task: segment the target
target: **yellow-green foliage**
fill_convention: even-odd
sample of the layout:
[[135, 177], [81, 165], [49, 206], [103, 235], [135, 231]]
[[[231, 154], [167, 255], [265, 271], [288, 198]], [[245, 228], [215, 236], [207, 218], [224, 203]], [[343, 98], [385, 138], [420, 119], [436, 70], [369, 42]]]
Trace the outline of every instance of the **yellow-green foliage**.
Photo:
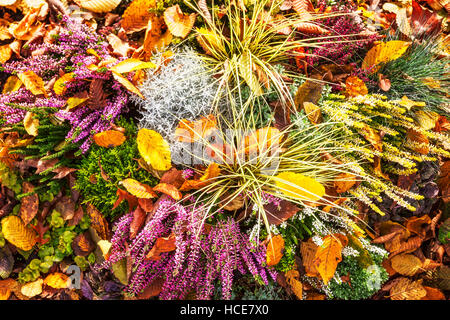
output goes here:
[[[334, 143], [354, 151], [353, 155], [348, 159], [361, 158], [366, 159], [369, 164], [356, 168], [364, 183], [349, 192], [368, 205], [378, 213], [383, 214], [381, 210], [374, 204], [371, 199], [381, 200], [381, 194], [386, 195], [400, 205], [412, 211], [416, 210], [403, 198], [422, 199], [421, 195], [402, 189], [395, 185], [379, 171], [374, 170], [373, 163], [377, 156], [382, 159], [382, 172], [400, 175], [408, 175], [417, 171], [417, 163], [425, 161], [435, 161], [439, 155], [449, 157], [448, 149], [450, 140], [448, 135], [424, 129], [417, 124], [401, 101], [388, 101], [384, 96], [376, 94], [346, 98], [341, 95], [331, 94], [323, 98], [320, 106], [322, 111], [330, 118], [339, 123], [343, 128], [343, 132], [349, 137], [346, 141], [338, 140]], [[360, 133], [363, 128], [373, 129], [382, 138], [380, 143], [381, 151], [374, 148]], [[424, 135], [430, 143], [414, 141], [407, 138], [407, 132], [410, 128], [414, 130], [416, 135]], [[430, 150], [425, 154], [418, 152], [419, 148], [424, 148]]]

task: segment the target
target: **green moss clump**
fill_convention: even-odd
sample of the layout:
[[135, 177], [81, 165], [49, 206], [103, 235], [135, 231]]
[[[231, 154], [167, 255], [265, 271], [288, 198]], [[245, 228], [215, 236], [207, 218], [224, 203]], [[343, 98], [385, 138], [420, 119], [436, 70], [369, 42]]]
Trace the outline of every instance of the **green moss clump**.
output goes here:
[[[119, 182], [127, 178], [131, 178], [148, 185], [153, 186], [157, 184], [157, 179], [153, 177], [150, 173], [139, 167], [137, 160], [140, 157], [136, 142], [137, 128], [132, 121], [121, 118], [117, 124], [125, 129], [126, 140], [122, 145], [112, 148], [106, 148], [96, 145], [92, 145], [89, 152], [81, 161], [80, 168], [77, 172], [77, 177], [75, 188], [79, 190], [84, 199], [84, 203], [91, 203], [101, 212], [106, 216], [113, 219], [127, 210], [127, 206], [126, 202], [122, 202], [116, 209], [112, 209], [114, 204], [117, 199], [117, 190], [119, 187]], [[107, 181], [102, 177], [107, 175]]]
[[329, 287], [333, 298], [348, 300], [356, 300], [367, 299], [379, 290], [384, 282], [386, 282], [389, 276], [385, 269], [381, 265], [383, 259], [382, 255], [370, 253], [371, 258], [374, 262], [369, 266], [364, 266], [358, 257], [348, 256], [343, 258], [342, 262], [340, 262], [336, 270], [339, 275], [344, 276], [349, 276], [349, 281], [338, 283], [334, 278], [330, 280]]

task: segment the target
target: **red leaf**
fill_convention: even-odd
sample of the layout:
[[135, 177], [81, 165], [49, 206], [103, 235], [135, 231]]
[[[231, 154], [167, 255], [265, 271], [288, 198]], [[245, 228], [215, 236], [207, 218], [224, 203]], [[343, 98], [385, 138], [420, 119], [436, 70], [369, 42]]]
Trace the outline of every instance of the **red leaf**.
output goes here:
[[118, 207], [123, 200], [126, 200], [128, 203], [130, 213], [133, 209], [133, 208], [137, 206], [138, 202], [138, 198], [132, 195], [128, 192], [122, 189], [118, 188], [117, 191], [118, 198], [114, 204], [113, 209], [112, 207], [113, 210]]
[[32, 224], [32, 228], [38, 233], [38, 237], [37, 242], [42, 245], [46, 244], [50, 239], [44, 239], [43, 237], [45, 233], [50, 227], [48, 226], [44, 227], [43, 223], [40, 221], [39, 220], [36, 226], [33, 226]]

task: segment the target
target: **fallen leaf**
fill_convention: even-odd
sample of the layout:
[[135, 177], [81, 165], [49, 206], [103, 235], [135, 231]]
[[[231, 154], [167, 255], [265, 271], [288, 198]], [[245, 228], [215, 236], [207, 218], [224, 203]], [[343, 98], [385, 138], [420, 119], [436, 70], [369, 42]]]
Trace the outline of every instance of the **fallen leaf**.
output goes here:
[[319, 276], [319, 274], [314, 263], [315, 258], [318, 247], [312, 240], [312, 238], [311, 238], [307, 240], [309, 241], [302, 241], [300, 246], [300, 250], [302, 258], [303, 266], [305, 267], [306, 275], [311, 277], [315, 277]]
[[323, 119], [320, 107], [310, 102], [306, 102], [306, 100], [303, 104], [304, 109], [307, 116], [309, 120], [312, 124], [316, 124], [321, 123]]
[[92, 12], [101, 13], [110, 12], [113, 10], [120, 4], [121, 0], [74, 0], [80, 7], [88, 10]]
[[267, 266], [273, 266], [279, 263], [279, 262], [283, 256], [284, 250], [285, 242], [282, 236], [281, 235], [277, 235], [275, 236], [270, 238], [269, 242], [267, 245], [266, 258]]
[[137, 136], [137, 143], [140, 154], [146, 162], [148, 164], [152, 166], [156, 170], [167, 171], [171, 166], [171, 156], [169, 144], [164, 140], [160, 134], [155, 131], [147, 129], [140, 129]]
[[279, 225], [293, 216], [301, 209], [291, 202], [284, 200], [280, 200], [279, 206], [275, 205], [276, 204], [271, 203], [264, 205], [264, 208], [269, 224]]
[[119, 184], [123, 185], [129, 193], [138, 198], [143, 198], [148, 199], [155, 198], [158, 196], [157, 195], [150, 186], [147, 185], [139, 182], [136, 180], [129, 178], [119, 182]]
[[217, 123], [216, 119], [213, 115], [209, 115], [206, 117], [202, 117], [198, 120], [194, 121], [191, 121], [184, 119], [179, 122], [174, 134], [176, 139], [181, 142], [191, 143], [205, 138], [214, 130], [216, 129]]
[[155, 243], [151, 250], [149, 252], [146, 257], [147, 260], [159, 260], [161, 259], [160, 254], [162, 253], [174, 251], [176, 248], [176, 241], [175, 236], [176, 235], [172, 234], [170, 236], [166, 237], [157, 238]]
[[[134, 239], [144, 224], [146, 217], [146, 212], [149, 212], [147, 211], [142, 209], [139, 205], [133, 212], [133, 219], [130, 225], [130, 239]], [[138, 200], [142, 200], [144, 199], [140, 199]]]
[[323, 242], [321, 246], [319, 246], [316, 252], [313, 263], [316, 269], [320, 275], [326, 285], [332, 277], [333, 277], [338, 264], [342, 259], [342, 249], [347, 245], [348, 241], [347, 237], [341, 234], [334, 234], [332, 235], [328, 235], [323, 238]]
[[408, 276], [412, 276], [422, 267], [422, 263], [420, 259], [415, 256], [411, 254], [401, 254], [396, 256], [392, 257], [391, 261], [391, 265], [394, 270], [402, 275]]
[[145, 29], [151, 16], [155, 15], [154, 13], [150, 13], [149, 9], [156, 8], [156, 0], [133, 0], [128, 6], [122, 15], [121, 26], [127, 33], [137, 32]]
[[20, 290], [22, 294], [30, 298], [34, 297], [41, 294], [42, 292], [43, 279], [39, 278], [38, 280], [31, 282], [28, 283], [23, 285]]
[[17, 74], [18, 77], [24, 85], [32, 94], [37, 95], [41, 95], [41, 94], [47, 97], [47, 93], [45, 87], [44, 81], [37, 75], [32, 71], [24, 71], [26, 72], [21, 72]]
[[177, 201], [182, 199], [182, 195], [175, 186], [165, 183], [160, 183], [153, 187], [153, 191], [160, 192], [168, 195]]
[[442, 291], [436, 288], [429, 287], [427, 286], [423, 286], [423, 287], [426, 291], [426, 295], [420, 300], [446, 300], [445, 296]]
[[63, 95], [66, 91], [67, 90], [66, 85], [69, 82], [74, 81], [74, 79], [75, 73], [66, 73], [56, 80], [53, 86], [53, 88], [54, 92], [58, 95]]
[[[22, 198], [19, 213], [21, 218], [25, 225], [27, 225], [31, 222], [38, 212], [39, 208], [39, 199], [37, 194], [34, 193], [29, 195]], [[32, 184], [28, 182], [24, 182], [22, 186], [22, 192], [27, 193], [33, 191], [34, 188]]]
[[359, 78], [355, 76], [351, 76], [346, 79], [345, 84], [345, 93], [347, 97], [355, 97], [360, 95], [364, 95], [368, 94], [368, 90], [366, 84]]
[[334, 183], [335, 188], [337, 193], [343, 193], [349, 190], [355, 185], [356, 181], [356, 176], [353, 175], [349, 173], [341, 173], [335, 178]]
[[91, 204], [89, 203], [87, 206], [87, 213], [89, 216], [91, 220], [91, 227], [96, 231], [98, 235], [101, 239], [106, 240], [110, 238], [110, 234], [109, 225], [102, 213]]
[[88, 231], [85, 232], [80, 234], [76, 236], [72, 242], [71, 246], [73, 250], [75, 255], [80, 256], [86, 257], [87, 256], [95, 250], [95, 244], [92, 240]]
[[185, 180], [182, 185], [179, 189], [179, 191], [189, 191], [195, 189], [199, 189], [208, 185], [213, 182], [215, 178], [219, 176], [220, 172], [220, 168], [218, 164], [216, 163], [210, 163], [202, 176], [197, 180]]
[[172, 35], [178, 37], [185, 38], [189, 33], [191, 31], [196, 19], [197, 15], [198, 14], [192, 13], [190, 15], [184, 14], [178, 4], [167, 8], [164, 12], [164, 21]]
[[25, 225], [21, 218], [14, 216], [9, 216], [2, 219], [1, 223], [2, 231], [4, 238], [21, 250], [27, 251], [32, 249], [36, 242], [36, 235], [33, 229]]
[[395, 285], [390, 289], [390, 296], [391, 300], [419, 300], [426, 296], [427, 292], [421, 284], [422, 280], [413, 281], [406, 278], [399, 278]]
[[372, 73], [376, 72], [379, 68], [379, 64], [394, 60], [398, 58], [403, 55], [408, 48], [411, 43], [403, 41], [397, 40], [393, 40], [386, 42], [382, 42], [376, 45], [368, 51], [362, 63], [362, 69], [370, 69]]
[[71, 283], [71, 281], [68, 276], [62, 273], [58, 272], [56, 272], [49, 274], [44, 280], [44, 284], [53, 288], [58, 289], [64, 289], [69, 287]]
[[94, 142], [98, 145], [102, 147], [110, 148], [119, 146], [123, 144], [125, 142], [126, 138], [124, 134], [124, 133], [114, 130], [107, 130], [102, 132], [96, 133], [93, 137]]
[[285, 274], [286, 280], [295, 295], [299, 300], [303, 300], [303, 287], [302, 282], [298, 280], [299, 274], [300, 273], [296, 270], [293, 269], [288, 271]]
[[301, 174], [290, 172], [282, 172], [276, 176], [275, 183], [282, 193], [290, 197], [304, 201], [309, 201], [314, 202], [318, 200], [325, 194], [325, 190], [324, 186], [311, 177], [308, 177]]

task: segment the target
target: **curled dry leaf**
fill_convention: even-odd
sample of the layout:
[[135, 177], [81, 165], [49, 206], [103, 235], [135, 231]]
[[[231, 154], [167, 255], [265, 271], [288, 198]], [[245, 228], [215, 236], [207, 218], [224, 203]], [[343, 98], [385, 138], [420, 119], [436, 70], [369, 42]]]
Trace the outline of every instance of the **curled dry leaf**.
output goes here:
[[285, 242], [282, 236], [281, 235], [277, 235], [275, 236], [270, 238], [268, 245], [267, 243], [267, 247], [266, 258], [267, 266], [273, 266], [279, 263], [279, 262], [283, 256], [285, 244]]
[[18, 248], [25, 251], [31, 250], [35, 244], [37, 240], [36, 234], [33, 229], [25, 225], [21, 218], [14, 216], [9, 216], [2, 219], [1, 224], [2, 228], [2, 232], [6, 240], [7, 240]]
[[129, 178], [119, 182], [119, 184], [123, 185], [130, 194], [139, 198], [149, 199], [158, 197], [157, 196], [157, 195], [150, 186], [147, 185], [139, 182], [139, 181]]
[[176, 239], [174, 234], [171, 234], [171, 235], [167, 237], [163, 237], [156, 239], [155, 245], [152, 248], [149, 252], [146, 257], [147, 260], [160, 260], [161, 258], [160, 254], [162, 253], [174, 251], [176, 248]]
[[301, 282], [299, 280], [299, 273], [297, 270], [293, 269], [288, 271], [285, 274], [286, 280], [295, 295], [299, 300], [303, 300], [303, 286]]
[[178, 4], [168, 8], [164, 12], [164, 20], [171, 34], [177, 37], [185, 38], [189, 33], [191, 31], [196, 19], [197, 14], [193, 13], [189, 15], [183, 13], [180, 8]]
[[102, 147], [110, 148], [119, 146], [123, 144], [125, 142], [126, 138], [124, 134], [124, 133], [114, 130], [108, 130], [95, 134], [93, 137], [94, 142], [98, 145]]
[[356, 181], [356, 176], [353, 175], [349, 173], [342, 173], [338, 175], [334, 181], [334, 185], [336, 189], [336, 192], [341, 193], [345, 192], [349, 190], [355, 185]]
[[218, 164], [216, 163], [211, 163], [207, 168], [202, 176], [197, 180], [185, 180], [182, 185], [179, 189], [179, 191], [189, 191], [195, 189], [199, 189], [213, 182], [214, 178], [218, 177], [220, 173], [220, 169]]
[[310, 102], [306, 102], [306, 100], [303, 104], [304, 110], [307, 116], [309, 121], [313, 124], [317, 124], [322, 122], [323, 119], [320, 107]]
[[166, 142], [158, 132], [144, 128], [139, 130], [137, 137], [137, 143], [140, 154], [147, 164], [151, 165], [155, 170], [165, 171], [171, 168], [171, 156], [169, 144]]

